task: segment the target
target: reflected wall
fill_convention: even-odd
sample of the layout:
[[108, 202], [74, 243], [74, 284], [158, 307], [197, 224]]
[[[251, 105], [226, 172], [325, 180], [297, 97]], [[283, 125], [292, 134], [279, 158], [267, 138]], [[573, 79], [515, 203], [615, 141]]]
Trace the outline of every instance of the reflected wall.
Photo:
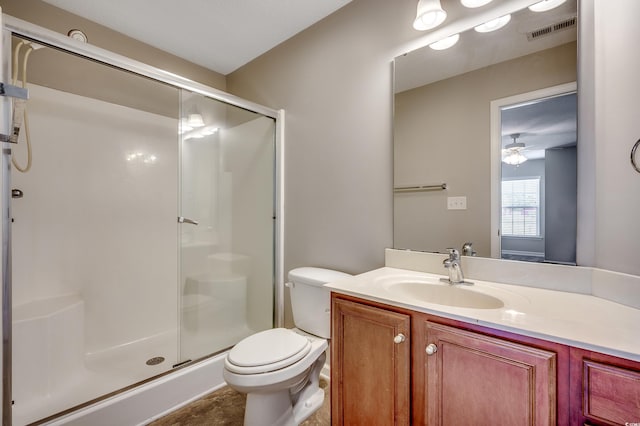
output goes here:
[[[572, 42], [550, 49], [500, 63], [400, 93], [395, 94], [394, 133], [394, 186], [404, 186], [447, 183], [447, 191], [404, 193], [394, 193], [394, 247], [441, 252], [451, 246], [459, 248], [467, 241], [471, 241], [479, 256], [491, 257], [491, 140], [490, 101], [576, 80], [576, 43]], [[447, 197], [467, 196], [467, 210], [447, 210]]]

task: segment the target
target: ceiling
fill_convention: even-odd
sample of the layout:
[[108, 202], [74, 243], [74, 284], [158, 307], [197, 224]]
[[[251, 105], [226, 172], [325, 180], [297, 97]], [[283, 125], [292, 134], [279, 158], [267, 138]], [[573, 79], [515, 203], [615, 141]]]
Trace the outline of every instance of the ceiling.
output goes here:
[[[396, 77], [395, 88], [396, 93], [422, 86], [440, 80], [482, 68], [486, 66], [557, 46], [577, 40], [576, 26], [540, 37], [532, 41], [528, 40], [527, 33], [534, 31], [576, 16], [577, 5], [575, 0], [571, 0], [549, 12], [537, 13], [524, 9], [513, 14], [510, 23], [500, 30], [488, 33], [479, 33], [470, 29], [462, 33], [459, 42], [448, 50], [436, 51], [426, 46], [395, 58]], [[447, 2], [447, 14], [461, 18], [475, 12], [474, 10], [465, 8], [458, 2]]]
[[539, 159], [545, 157], [545, 150], [553, 148], [575, 146], [577, 139], [577, 96], [575, 92], [532, 101], [502, 109], [501, 115], [502, 133], [502, 147], [514, 141], [512, 137], [518, 134], [517, 141], [525, 144], [525, 156], [530, 159]]
[[98, 1], [76, 0], [44, 0], [45, 2], [105, 26], [133, 38], [224, 75], [228, 74], [329, 15], [352, 0], [137, 0], [120, 0]]
[[[526, 8], [512, 14], [511, 21], [500, 30], [488, 33], [479, 33], [471, 29], [461, 33], [458, 43], [448, 50], [437, 51], [425, 46], [395, 58], [394, 91], [398, 93], [486, 67], [490, 65], [561, 45], [577, 39], [576, 25], [529, 40], [526, 33], [529, 33], [577, 16], [577, 0], [570, 0], [559, 7], [544, 13], [533, 13]], [[525, 143], [528, 158], [544, 158], [545, 149], [576, 145], [576, 94], [554, 97], [536, 102], [530, 101], [519, 107], [512, 107], [502, 113], [502, 147], [512, 142], [511, 134], [520, 134], [518, 141]], [[456, 2], [447, 2], [447, 13], [462, 19], [471, 12]]]

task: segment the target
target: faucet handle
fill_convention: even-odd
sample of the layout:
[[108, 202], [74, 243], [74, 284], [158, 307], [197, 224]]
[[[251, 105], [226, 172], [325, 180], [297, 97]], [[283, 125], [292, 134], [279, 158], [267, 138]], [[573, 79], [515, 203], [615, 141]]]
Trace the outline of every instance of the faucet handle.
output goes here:
[[465, 242], [462, 247], [462, 255], [465, 256], [476, 256], [477, 252], [473, 249], [472, 244], [471, 242]]
[[455, 260], [459, 259], [460, 255], [458, 250], [454, 248], [447, 248], [446, 250], [448, 251], [451, 260]]

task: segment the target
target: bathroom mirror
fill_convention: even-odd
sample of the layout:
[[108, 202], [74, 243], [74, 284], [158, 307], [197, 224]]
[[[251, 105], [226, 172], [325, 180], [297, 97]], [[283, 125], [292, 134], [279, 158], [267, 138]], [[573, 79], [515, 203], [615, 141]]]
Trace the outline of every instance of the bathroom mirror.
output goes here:
[[[457, 43], [447, 50], [434, 50], [426, 46], [395, 58], [394, 131], [394, 248], [442, 252], [448, 247], [462, 248], [463, 243], [470, 242], [477, 256], [575, 264], [576, 156], [577, 146], [576, 100], [577, 6], [575, 0], [569, 0], [553, 10], [537, 13], [526, 8], [513, 14], [507, 25], [495, 31], [482, 33], [472, 28], [461, 33]], [[516, 153], [528, 158], [523, 164], [507, 164], [502, 161], [507, 155]]]

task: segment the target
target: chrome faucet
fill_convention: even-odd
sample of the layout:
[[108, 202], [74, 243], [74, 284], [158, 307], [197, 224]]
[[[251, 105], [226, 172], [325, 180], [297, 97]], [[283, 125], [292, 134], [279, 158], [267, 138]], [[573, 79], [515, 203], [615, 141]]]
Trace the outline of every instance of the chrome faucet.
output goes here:
[[[449, 278], [448, 283], [453, 284], [460, 284], [465, 282], [464, 279], [462, 268], [460, 261], [460, 254], [457, 249], [451, 248], [446, 248], [449, 253], [449, 258], [445, 259], [443, 262], [444, 267], [448, 270]], [[442, 280], [446, 282], [446, 278]]]

